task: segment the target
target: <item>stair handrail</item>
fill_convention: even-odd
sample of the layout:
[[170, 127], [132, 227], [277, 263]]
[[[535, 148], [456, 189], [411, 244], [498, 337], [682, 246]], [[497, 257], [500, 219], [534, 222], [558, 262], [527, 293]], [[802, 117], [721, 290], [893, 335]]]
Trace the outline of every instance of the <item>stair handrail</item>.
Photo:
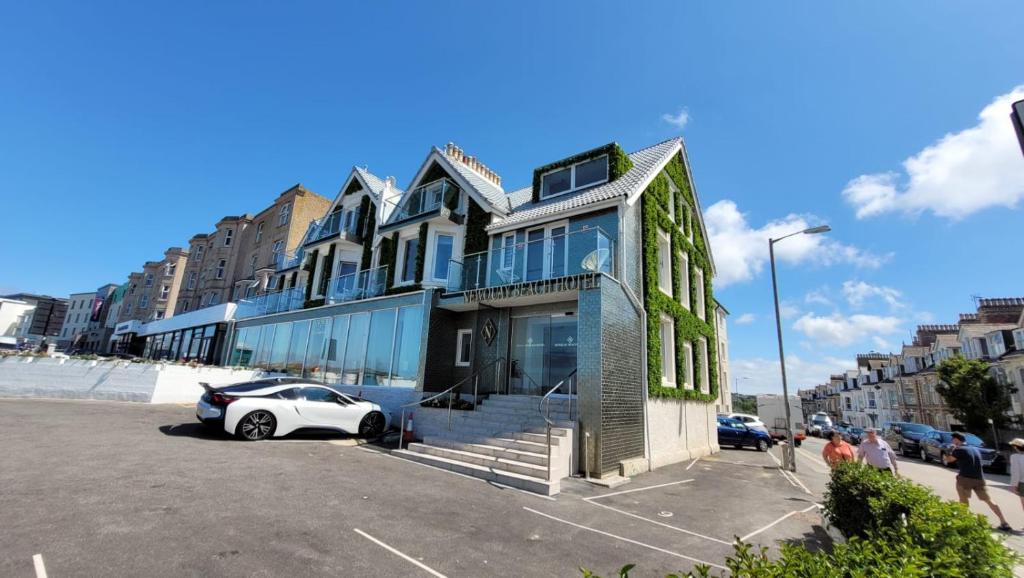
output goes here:
[[448, 429], [451, 430], [451, 418], [453, 394], [450, 393], [459, 388], [470, 379], [474, 378], [473, 412], [475, 411], [478, 404], [478, 391], [479, 377], [482, 372], [487, 369], [505, 361], [505, 357], [497, 357], [459, 381], [454, 385], [443, 391], [424, 399], [409, 403], [400, 406], [401, 411], [401, 425], [398, 450], [401, 450], [404, 439], [405, 425], [405, 418], [406, 408], [422, 404], [435, 399], [449, 393], [448, 404]]
[[546, 437], [547, 465], [547, 479], [550, 483], [552, 474], [551, 459], [551, 431], [553, 423], [550, 419], [550, 396], [562, 386], [567, 381], [569, 381], [569, 396], [570, 420], [572, 415], [572, 407], [573, 399], [572, 397], [574, 378], [579, 369], [575, 369], [570, 373], [547, 392], [542, 398], [538, 405], [538, 411], [545, 422]]

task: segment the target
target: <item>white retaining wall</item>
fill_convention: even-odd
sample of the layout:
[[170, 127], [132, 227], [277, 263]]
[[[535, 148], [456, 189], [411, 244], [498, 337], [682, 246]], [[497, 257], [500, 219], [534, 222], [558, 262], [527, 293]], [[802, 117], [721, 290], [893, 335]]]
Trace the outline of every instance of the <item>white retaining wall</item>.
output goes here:
[[652, 467], [656, 468], [678, 462], [690, 460], [719, 451], [717, 436], [717, 417], [714, 404], [685, 400], [651, 398], [647, 403], [650, 437], [650, 446]]
[[10, 356], [0, 359], [0, 397], [22, 397], [111, 400], [150, 403], [195, 403], [203, 392], [200, 382], [207, 382], [215, 386], [249, 380], [261, 376], [264, 372], [215, 367], [193, 367], [178, 365], [151, 363], [132, 363], [121, 360], [84, 360]]

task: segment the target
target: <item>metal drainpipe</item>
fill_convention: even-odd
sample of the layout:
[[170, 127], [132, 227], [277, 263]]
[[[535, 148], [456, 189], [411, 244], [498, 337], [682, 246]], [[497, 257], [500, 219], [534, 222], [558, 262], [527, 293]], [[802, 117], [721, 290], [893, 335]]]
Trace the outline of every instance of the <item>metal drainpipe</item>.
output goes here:
[[[624, 281], [620, 283], [628, 297], [640, 314], [641, 322], [641, 345], [643, 353], [641, 362], [642, 376], [641, 382], [643, 397], [643, 412], [645, 436], [645, 455], [648, 465], [648, 471], [653, 470], [653, 459], [651, 450], [650, 427], [648, 412], [649, 393], [648, 386], [647, 343], [647, 315], [646, 311], [628, 284]], [[619, 256], [619, 271], [625, 268], [624, 250], [622, 241], [624, 228], [624, 212], [626, 208], [625, 202], [620, 204], [619, 219], [618, 252]]]

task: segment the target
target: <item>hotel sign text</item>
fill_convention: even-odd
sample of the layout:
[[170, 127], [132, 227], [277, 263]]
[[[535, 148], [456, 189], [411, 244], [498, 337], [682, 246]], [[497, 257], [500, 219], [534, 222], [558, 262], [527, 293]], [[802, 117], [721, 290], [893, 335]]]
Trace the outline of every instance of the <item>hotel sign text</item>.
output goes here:
[[594, 289], [600, 287], [601, 273], [586, 273], [578, 275], [534, 281], [510, 285], [469, 290], [464, 292], [464, 299], [466, 303], [471, 303], [530, 296], [573, 291]]

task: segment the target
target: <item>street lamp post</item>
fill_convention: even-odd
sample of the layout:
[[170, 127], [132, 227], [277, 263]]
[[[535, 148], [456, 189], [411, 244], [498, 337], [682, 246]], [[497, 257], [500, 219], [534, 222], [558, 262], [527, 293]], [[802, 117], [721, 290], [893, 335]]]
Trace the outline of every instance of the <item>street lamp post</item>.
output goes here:
[[734, 377], [734, 389], [733, 393], [739, 394], [738, 386], [738, 382], [740, 379], [747, 380], [751, 379], [750, 377], [744, 376], [741, 377], [737, 376], [738, 377]]
[[777, 332], [784, 403], [787, 425], [789, 435], [783, 455], [784, 460], [783, 467], [791, 471], [796, 472], [795, 457], [794, 434], [792, 430], [791, 410], [788, 398], [788, 389], [785, 365], [781, 320], [774, 254], [774, 244], [787, 238], [800, 234], [817, 234], [827, 232], [831, 230], [827, 224], [795, 232], [776, 239], [769, 239], [769, 248]]

